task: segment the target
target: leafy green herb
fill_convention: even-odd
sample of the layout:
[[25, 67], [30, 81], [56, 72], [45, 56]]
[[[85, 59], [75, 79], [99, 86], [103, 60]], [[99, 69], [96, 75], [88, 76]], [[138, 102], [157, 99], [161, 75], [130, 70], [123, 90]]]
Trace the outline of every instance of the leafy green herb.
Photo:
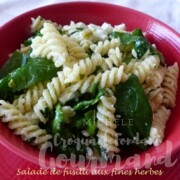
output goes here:
[[89, 90], [93, 97], [97, 94], [95, 93], [98, 93], [98, 83], [93, 83], [90, 88], [90, 90]]
[[91, 110], [86, 113], [85, 114], [86, 128], [85, 129], [88, 133], [91, 137], [92, 136], [95, 135], [96, 129], [97, 128], [96, 125], [96, 114], [95, 110]]
[[50, 111], [48, 107], [46, 107], [45, 110], [40, 110], [40, 111], [45, 118], [48, 118], [50, 114]]
[[75, 116], [70, 125], [70, 126], [79, 130], [82, 130], [85, 126], [85, 121], [84, 114], [79, 114]]
[[[86, 147], [81, 140], [81, 138], [84, 138], [80, 131], [82, 128], [88, 127], [89, 130], [90, 128], [90, 132], [93, 133], [93, 127], [90, 126], [92, 126], [89, 122], [87, 126], [84, 123], [84, 119], [82, 119], [86, 116], [83, 114], [81, 114], [81, 116], [74, 117], [74, 118], [70, 120], [66, 118], [63, 112], [62, 107], [59, 103], [55, 108], [55, 114], [53, 119], [50, 123], [48, 128], [47, 129], [50, 134], [54, 135], [58, 133], [60, 135], [56, 138], [58, 138], [58, 146], [54, 146], [55, 151], [58, 153], [63, 153], [67, 155], [68, 156], [70, 156], [72, 153], [77, 155], [84, 154], [85, 156], [86, 151]], [[88, 114], [87, 116], [89, 119], [92, 115]]]
[[77, 111], [79, 110], [83, 110], [88, 108], [96, 104], [100, 99], [100, 97], [106, 93], [106, 90], [104, 89], [99, 89], [99, 91], [95, 98], [94, 99], [86, 100], [79, 102], [76, 104], [74, 104], [76, 105], [72, 108]]
[[28, 46], [32, 44], [32, 38], [27, 38], [29, 39], [25, 40], [23, 44], [26, 46]]
[[[152, 122], [152, 111], [148, 98], [145, 93], [137, 77], [134, 74], [130, 76], [130, 77], [127, 81], [116, 86], [115, 91], [115, 95], [117, 99], [115, 106], [116, 110], [116, 115], [120, 115], [120, 119], [117, 119], [118, 123], [117, 122], [118, 126], [117, 130], [123, 133], [124, 138], [130, 138], [132, 139], [138, 135], [139, 135], [140, 140], [143, 140], [149, 136], [151, 126]], [[134, 144], [142, 149], [145, 148], [144, 142], [139, 144]], [[129, 120], [131, 120], [131, 124], [130, 122]]]
[[90, 110], [88, 111], [83, 114], [83, 113], [79, 115], [76, 115], [72, 121], [69, 125], [71, 128], [75, 128], [79, 130], [83, 130], [87, 131], [90, 136], [93, 136], [95, 134], [97, 126], [96, 128], [96, 119], [95, 112], [96, 114], [95, 110]]
[[52, 121], [50, 127], [51, 125], [51, 131], [52, 129], [51, 133], [54, 135], [57, 133], [59, 133], [61, 129], [61, 126], [64, 120], [64, 115], [62, 111], [62, 106], [59, 104], [58, 104], [55, 109], [55, 116], [53, 120]]
[[55, 67], [53, 62], [49, 60], [45, 59], [29, 59], [27, 63], [23, 66], [18, 68], [11, 72], [6, 76], [2, 79], [0, 81], [0, 89], [1, 93], [0, 98], [5, 99], [7, 98], [9, 92], [15, 92], [20, 91], [29, 87], [37, 83], [45, 81], [50, 79], [55, 76], [59, 70], [59, 69]]
[[27, 62], [29, 57], [28, 56], [17, 51], [15, 51], [11, 56], [1, 68], [0, 71], [0, 79], [1, 79], [7, 75], [7, 74], [20, 67], [24, 66]]
[[150, 54], [153, 55], [155, 54], [158, 55], [162, 62], [164, 61], [163, 58], [162, 54], [156, 49], [152, 46], [144, 36], [141, 30], [140, 29], [136, 29], [131, 33], [117, 32], [113, 32], [112, 35], [113, 37], [120, 38], [122, 44], [126, 47], [130, 48], [131, 50], [134, 49], [137, 55], [137, 58], [140, 59], [144, 56], [144, 55], [149, 49]]
[[129, 64], [130, 63], [132, 58], [130, 57], [128, 57], [123, 61], [127, 64]]

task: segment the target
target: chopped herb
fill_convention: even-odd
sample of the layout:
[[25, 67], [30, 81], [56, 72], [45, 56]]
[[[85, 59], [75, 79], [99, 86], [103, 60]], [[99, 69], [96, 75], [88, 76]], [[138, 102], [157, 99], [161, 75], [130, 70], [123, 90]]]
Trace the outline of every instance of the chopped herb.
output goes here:
[[50, 111], [48, 107], [47, 107], [43, 110], [41, 109], [40, 111], [44, 117], [44, 118], [48, 118], [49, 116]]

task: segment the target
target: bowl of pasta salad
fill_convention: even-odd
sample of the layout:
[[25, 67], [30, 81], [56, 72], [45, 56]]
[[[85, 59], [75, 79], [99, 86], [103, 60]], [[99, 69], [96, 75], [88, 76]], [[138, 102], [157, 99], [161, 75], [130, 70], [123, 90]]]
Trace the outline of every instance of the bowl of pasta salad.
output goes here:
[[28, 160], [41, 166], [65, 168], [104, 168], [110, 171], [117, 169], [149, 168], [155, 164], [162, 164], [162, 158], [165, 166], [172, 166], [173, 162], [168, 161], [170, 157], [174, 158], [180, 148], [179, 133], [180, 126], [178, 106], [180, 106], [179, 89], [180, 37], [178, 33], [163, 23], [143, 13], [123, 7], [109, 4], [88, 2], [77, 2], [50, 5], [27, 12], [15, 18], [0, 28], [0, 123], [0, 142], [11, 151]]

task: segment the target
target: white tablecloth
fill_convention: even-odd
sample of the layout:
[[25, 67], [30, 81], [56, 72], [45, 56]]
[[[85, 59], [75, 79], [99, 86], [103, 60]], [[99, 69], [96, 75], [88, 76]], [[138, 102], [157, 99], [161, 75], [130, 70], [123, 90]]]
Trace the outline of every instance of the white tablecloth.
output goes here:
[[[164, 22], [173, 28], [177, 31], [180, 32], [180, 0], [146, 0], [148, 1], [140, 0], [96, 0], [99, 2], [104, 2], [116, 4], [132, 8], [141, 11], [150, 15]], [[64, 0], [0, 0], [0, 26], [2, 25], [9, 20], [18, 15], [29, 10], [42, 6], [55, 3], [64, 2], [68, 2], [69, 0], [66, 1]], [[88, 0], [91, 1], [97, 1], [95, 0]], [[74, 1], [76, 0], [71, 0], [69, 1]]]

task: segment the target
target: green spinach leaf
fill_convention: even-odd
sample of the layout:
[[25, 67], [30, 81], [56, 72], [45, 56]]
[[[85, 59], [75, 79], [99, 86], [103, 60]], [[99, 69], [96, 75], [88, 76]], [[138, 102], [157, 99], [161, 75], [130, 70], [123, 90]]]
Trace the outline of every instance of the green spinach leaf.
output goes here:
[[95, 117], [96, 113], [94, 109], [92, 110], [90, 110], [84, 113], [79, 114], [75, 116], [69, 125], [69, 127], [78, 129], [79, 130], [83, 130], [87, 131], [90, 136], [93, 136], [95, 134], [97, 126], [96, 128], [96, 115]]
[[130, 77], [127, 81], [116, 86], [115, 91], [115, 95], [117, 99], [115, 106], [116, 110], [116, 114], [121, 118], [117, 119], [118, 123], [117, 122], [118, 126], [117, 130], [124, 135], [123, 136], [123, 137], [133, 139], [138, 136], [139, 140], [139, 143], [135, 144], [133, 144], [143, 149], [146, 147], [144, 141], [149, 135], [152, 122], [152, 111], [148, 98], [145, 93], [137, 77], [134, 74], [130, 76]]
[[154, 48], [144, 36], [141, 30], [142, 29], [135, 29], [132, 33], [122, 32], [114, 32], [113, 31], [112, 36], [116, 38], [120, 38], [121, 42], [125, 47], [125, 49], [129, 49], [130, 50], [134, 49], [137, 55], [137, 58], [140, 59], [144, 56], [144, 55], [149, 49], [149, 54], [154, 55], [154, 54], [158, 55], [162, 63], [164, 63], [164, 59], [162, 55], [158, 50]]
[[[100, 100], [101, 96], [103, 96], [106, 92], [106, 90], [105, 89], [101, 89], [99, 88], [98, 92], [95, 98], [93, 98], [89, 100], [84, 100], [80, 102], [78, 102], [78, 103], [74, 105], [73, 109], [77, 111], [79, 110], [83, 110], [95, 105]], [[94, 90], [95, 92], [94, 88], [92, 91], [93, 91], [92, 93], [94, 94]]]
[[53, 77], [57, 75], [57, 73], [60, 69], [55, 67], [53, 62], [49, 60], [45, 59], [40, 59], [36, 58], [38, 59], [29, 59], [27, 63], [23, 66], [18, 68], [11, 72], [6, 76], [2, 79], [0, 81], [0, 89], [1, 95], [0, 93], [0, 98], [6, 99], [8, 95], [9, 92], [15, 92], [20, 91], [29, 87], [37, 83], [49, 80]]
[[1, 79], [7, 75], [9, 75], [7, 74], [18, 68], [25, 65], [27, 62], [29, 57], [28, 56], [17, 51], [15, 51], [11, 56], [1, 68], [0, 71], [0, 79]]
[[85, 130], [87, 131], [90, 136], [91, 136], [95, 135], [96, 129], [97, 128], [96, 125], [96, 114], [95, 110], [91, 110], [86, 113], [85, 114], [85, 118], [86, 126]]
[[64, 119], [64, 115], [62, 111], [62, 106], [59, 104], [58, 104], [55, 109], [55, 115], [53, 120], [52, 121], [50, 126], [51, 132], [52, 135], [56, 135], [55, 134], [60, 132], [62, 123], [63, 123]]

